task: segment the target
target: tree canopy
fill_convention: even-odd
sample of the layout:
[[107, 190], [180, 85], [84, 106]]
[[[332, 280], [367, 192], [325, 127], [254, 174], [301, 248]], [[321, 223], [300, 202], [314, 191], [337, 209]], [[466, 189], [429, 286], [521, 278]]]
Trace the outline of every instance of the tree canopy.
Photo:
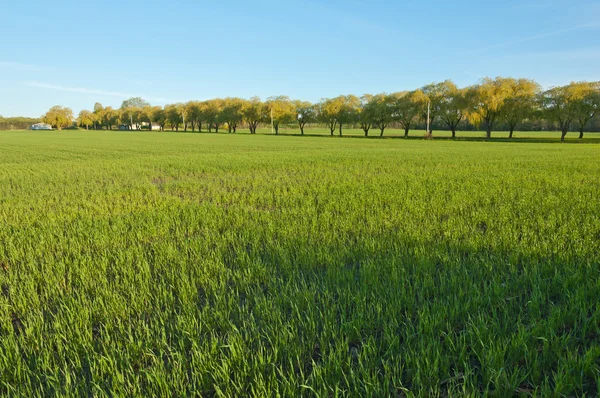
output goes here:
[[295, 104], [291, 101], [289, 97], [285, 96], [277, 96], [273, 97], [269, 97], [266, 102], [267, 107], [270, 113], [270, 117], [272, 118], [273, 126], [275, 131], [275, 135], [279, 133], [279, 126], [282, 124], [288, 124], [293, 122], [297, 117]]
[[86, 110], [81, 110], [78, 116], [77, 121], [80, 126], [85, 126], [87, 130], [88, 128], [89, 130], [89, 126], [96, 122], [97, 118], [96, 114], [90, 111]]
[[72, 109], [60, 106], [54, 106], [44, 115], [43, 120], [44, 122], [49, 124], [53, 127], [59, 130], [72, 125], [74, 120]]
[[121, 107], [122, 109], [131, 108], [143, 108], [150, 105], [149, 103], [140, 97], [133, 97], [123, 101]]

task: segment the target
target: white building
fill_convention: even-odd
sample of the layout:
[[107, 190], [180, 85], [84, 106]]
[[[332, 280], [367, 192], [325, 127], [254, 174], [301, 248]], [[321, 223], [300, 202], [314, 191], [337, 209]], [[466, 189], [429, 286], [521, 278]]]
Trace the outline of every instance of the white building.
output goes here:
[[[149, 128], [149, 123], [147, 122], [143, 122], [139, 123], [134, 123], [131, 129], [132, 130], [148, 130]], [[160, 125], [153, 123], [150, 126], [150, 130], [154, 130], [157, 131], [161, 129]], [[120, 131], [121, 130], [130, 130], [129, 125], [126, 125], [122, 124], [118, 126]]]
[[52, 126], [46, 123], [37, 123], [30, 126], [31, 131], [32, 130], [52, 130]]

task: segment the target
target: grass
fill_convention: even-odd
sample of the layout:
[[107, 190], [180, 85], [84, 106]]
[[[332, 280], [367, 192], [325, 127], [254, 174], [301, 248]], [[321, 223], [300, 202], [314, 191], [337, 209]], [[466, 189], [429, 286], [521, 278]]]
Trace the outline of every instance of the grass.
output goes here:
[[339, 139], [237, 135], [73, 131], [69, 132], [1, 132], [0, 137], [0, 394], [7, 396], [347, 396], [598, 395], [600, 379], [600, 144], [564, 145], [549, 143]]

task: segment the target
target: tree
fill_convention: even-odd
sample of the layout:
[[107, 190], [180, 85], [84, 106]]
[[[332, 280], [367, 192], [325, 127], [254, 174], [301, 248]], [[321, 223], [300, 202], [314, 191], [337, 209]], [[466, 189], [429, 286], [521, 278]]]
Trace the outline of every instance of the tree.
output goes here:
[[264, 104], [260, 101], [260, 98], [256, 97], [252, 97], [250, 100], [246, 101], [244, 105], [243, 112], [244, 118], [248, 124], [251, 134], [256, 134], [256, 130], [258, 125], [266, 119], [266, 108]]
[[337, 110], [336, 118], [337, 120], [339, 131], [339, 135], [342, 136], [342, 129], [344, 124], [350, 124], [356, 122], [361, 104], [361, 102], [359, 98], [353, 95], [348, 95], [346, 96], [340, 96], [333, 100], [339, 104], [336, 106]]
[[[408, 92], [400, 92], [392, 94], [390, 100], [393, 107], [393, 117], [400, 125], [404, 130], [405, 134], [405, 138], [407, 138], [412, 124], [421, 111], [424, 103], [428, 99], [420, 89]], [[383, 130], [380, 135], [383, 136]]]
[[188, 118], [187, 117], [187, 105], [182, 103], [177, 103], [179, 104], [176, 104], [177, 111], [179, 112], [181, 119], [182, 122], [184, 126], [184, 131], [187, 132], [187, 126], [189, 122]]
[[205, 108], [204, 112], [205, 120], [209, 126], [209, 132], [212, 132], [212, 128], [214, 127], [217, 134], [222, 120], [223, 100], [219, 99], [212, 99], [205, 102]]
[[98, 129], [98, 126], [102, 127], [102, 121], [104, 117], [103, 113], [104, 114], [105, 110], [101, 103], [97, 102], [94, 105], [93, 111], [95, 115], [94, 125], [94, 129]]
[[313, 122], [316, 118], [316, 110], [314, 105], [309, 102], [305, 101], [300, 101], [298, 100], [294, 102], [296, 114], [296, 119], [299, 125], [300, 130], [302, 135], [304, 135], [304, 129], [307, 123]]
[[424, 121], [429, 120], [429, 131], [427, 131], [427, 135], [432, 135], [433, 129], [433, 124], [438, 115], [440, 114], [442, 105], [447, 94], [451, 90], [456, 87], [452, 81], [448, 80], [438, 83], [432, 83], [421, 88], [421, 90], [425, 97], [422, 101], [421, 116]]
[[223, 121], [227, 123], [229, 133], [236, 133], [238, 125], [243, 119], [243, 113], [244, 101], [239, 98], [227, 98], [223, 100], [223, 108], [221, 113], [221, 117]]
[[155, 107], [150, 106], [146, 106], [142, 108], [141, 107], [141, 112], [139, 116], [140, 121], [143, 122], [148, 123], [148, 130], [151, 131], [152, 129], [153, 118]]
[[273, 97], [269, 97], [265, 104], [269, 113], [268, 117], [272, 117], [273, 126], [275, 130], [275, 134], [279, 134], [279, 128], [281, 124], [286, 124], [293, 123], [296, 118], [296, 111], [294, 103], [286, 96], [277, 96]]
[[189, 101], [186, 105], [187, 110], [186, 112], [188, 120], [188, 121], [191, 125], [192, 131], [193, 133], [195, 131], [195, 127], [198, 122], [201, 118], [200, 103], [196, 101]]
[[337, 126], [339, 109], [341, 106], [341, 104], [338, 97], [337, 99], [323, 99], [318, 105], [318, 112], [317, 116], [319, 121], [327, 125], [330, 131], [330, 134], [332, 137]]
[[371, 101], [367, 104], [373, 123], [380, 131], [380, 137], [382, 137], [385, 130], [394, 119], [395, 109], [395, 98], [393, 95], [379, 94], [372, 97]]
[[102, 122], [100, 122], [108, 128], [106, 129], [112, 130], [112, 126], [116, 125], [118, 123], [119, 117], [119, 112], [115, 110], [112, 107], [108, 106], [104, 109], [104, 111], [102, 115]]
[[121, 124], [127, 126], [129, 130], [133, 129], [135, 125], [137, 130], [140, 128], [141, 117], [143, 112], [142, 108], [132, 107], [124, 108], [119, 109], [119, 119]]
[[467, 92], [468, 100], [470, 105], [469, 116], [472, 123], [477, 124], [484, 123], [486, 130], [486, 137], [491, 139], [491, 133], [500, 118], [505, 101], [511, 95], [511, 84], [509, 79], [498, 77], [494, 79], [485, 78], [478, 84], [469, 88]]
[[557, 123], [561, 132], [561, 142], [565, 142], [564, 141], [572, 122], [582, 115], [581, 110], [581, 101], [589, 94], [589, 87], [584, 83], [576, 83], [574, 82], [568, 85], [551, 88], [543, 93], [541, 97], [542, 108], [547, 118]]
[[468, 109], [468, 105], [466, 93], [464, 89], [460, 89], [451, 82], [448, 82], [443, 100], [440, 105], [439, 113], [441, 118], [451, 131], [452, 135], [452, 139], [456, 137], [456, 131], [457, 127], [464, 117]]
[[78, 116], [78, 117], [77, 121], [80, 126], [86, 126], [86, 130], [89, 130], [89, 125], [94, 125], [96, 122], [96, 116], [93, 112], [86, 110], [81, 110]]
[[202, 132], [202, 124], [206, 117], [207, 104], [205, 100], [204, 102], [196, 102], [197, 108], [192, 114], [192, 117], [195, 117], [195, 123], [197, 124], [199, 133], [200, 132]]
[[506, 78], [505, 82], [508, 91], [507, 96], [501, 108], [500, 112], [509, 127], [509, 138], [513, 138], [515, 127], [534, 112], [541, 88], [537, 83], [532, 80], [526, 79], [518, 79]]
[[141, 109], [150, 105], [148, 102], [139, 97], [133, 97], [123, 101], [120, 109], [121, 113], [121, 123], [128, 126], [129, 129], [132, 129], [134, 124], [139, 122], [139, 119], [134, 121], [134, 115], [141, 115]]
[[166, 121], [170, 126], [172, 130], [179, 131], [179, 126], [182, 121], [182, 118], [180, 109], [179, 104], [170, 104], [165, 106], [164, 110], [165, 112]]
[[66, 107], [58, 106], [54, 106], [44, 115], [43, 120], [44, 122], [59, 130], [65, 127], [72, 125], [73, 121], [73, 113], [71, 109]]
[[136, 108], [121, 108], [118, 110], [119, 120], [120, 124], [128, 127], [126, 128], [128, 129], [132, 129], [134, 124], [133, 117], [134, 109]]
[[162, 107], [158, 106], [153, 106], [155, 107], [151, 107], [149, 111], [151, 116], [152, 121], [160, 126], [160, 130], [163, 131], [165, 126], [167, 122], [167, 115], [165, 111]]
[[372, 126], [374, 119], [374, 105], [373, 100], [374, 96], [369, 94], [364, 94], [360, 99], [360, 106], [358, 112], [358, 120], [366, 138], [368, 134]]
[[121, 107], [122, 109], [129, 108], [143, 108], [150, 105], [149, 103], [140, 97], [133, 97], [123, 101]]
[[579, 82], [574, 84], [573, 90], [577, 91], [574, 110], [576, 114], [574, 121], [577, 125], [577, 129], [579, 130], [579, 139], [583, 139], [584, 134], [584, 130], [589, 121], [595, 116], [600, 108], [600, 82]]

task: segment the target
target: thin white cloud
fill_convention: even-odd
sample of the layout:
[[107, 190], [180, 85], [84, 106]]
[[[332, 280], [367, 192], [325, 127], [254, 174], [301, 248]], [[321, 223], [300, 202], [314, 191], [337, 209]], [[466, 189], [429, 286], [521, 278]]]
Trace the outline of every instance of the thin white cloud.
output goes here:
[[464, 74], [478, 79], [482, 79], [486, 77], [486, 76], [473, 72], [467, 70], [463, 70]]
[[581, 10], [581, 7], [588, 6], [593, 7], [599, 5], [598, 1], [594, 0], [573, 0], [566, 5], [564, 0], [516, 0], [515, 2], [508, 5], [513, 9], [528, 9], [532, 10], [541, 9], [564, 9], [570, 6], [579, 10]]
[[599, 28], [600, 24], [584, 24], [576, 26], [555, 31], [535, 35], [501, 43], [473, 50], [468, 52], [467, 54], [475, 52], [480, 52], [498, 48], [526, 42], [533, 41], [544, 38], [555, 36], [574, 31]]
[[137, 79], [133, 79], [132, 78], [131, 83], [138, 85], [149, 85], [154, 83], [154, 81], [150, 80], [143, 80]]
[[529, 1], [519, 0], [514, 3], [510, 4], [510, 7], [514, 9], [533, 9], [552, 8], [556, 7], [561, 4], [557, 1], [543, 0], [531, 0]]
[[547, 58], [551, 59], [571, 62], [574, 61], [600, 61], [600, 48], [582, 48], [580, 49], [575, 49], [562, 51], [540, 52], [533, 52], [522, 55], [515, 55], [511, 56], [520, 58], [527, 57], [537, 59]]
[[70, 87], [51, 84], [44, 83], [33, 81], [26, 81], [25, 85], [32, 87], [43, 88], [61, 91], [74, 92], [78, 93], [91, 94], [119, 97], [122, 98], [129, 98], [133, 96], [125, 93], [108, 91], [75, 87]]
[[355, 27], [354, 31], [357, 36], [363, 36], [368, 33], [383, 35], [398, 35], [398, 37], [415, 37], [412, 32], [404, 30], [399, 30], [395, 27], [388, 24], [384, 24], [373, 22], [370, 18], [363, 16], [359, 16], [354, 13], [350, 13], [346, 10], [352, 9], [356, 11], [367, 10], [373, 6], [367, 1], [347, 0], [338, 7], [331, 4], [326, 4], [317, 0], [303, 0], [297, 3], [303, 7], [310, 6], [316, 10], [319, 14], [325, 13], [330, 14], [333, 19], [338, 20], [342, 19], [345, 24], [350, 24]]
[[[61, 91], [95, 95], [116, 97], [125, 99], [133, 97], [140, 96], [139, 94], [135, 94], [119, 92], [77, 87], [64, 86], [34, 81], [24, 81], [25, 86]], [[162, 103], [173, 102], [177, 102], [176, 100], [160, 97], [151, 97], [141, 96], [149, 101]]]
[[[584, 24], [550, 32], [543, 33], [495, 44], [485, 47], [478, 48], [455, 54], [461, 56], [472, 55], [494, 49], [537, 40], [560, 35], [570, 32], [583, 30], [600, 28], [600, 23], [595, 23], [593, 24]], [[440, 60], [447, 59], [447, 56], [435, 58], [434, 60]]]
[[0, 61], [0, 68], [13, 69], [13, 70], [24, 71], [39, 71], [47, 69], [46, 67], [41, 67], [43, 66], [22, 63], [9, 61]]

